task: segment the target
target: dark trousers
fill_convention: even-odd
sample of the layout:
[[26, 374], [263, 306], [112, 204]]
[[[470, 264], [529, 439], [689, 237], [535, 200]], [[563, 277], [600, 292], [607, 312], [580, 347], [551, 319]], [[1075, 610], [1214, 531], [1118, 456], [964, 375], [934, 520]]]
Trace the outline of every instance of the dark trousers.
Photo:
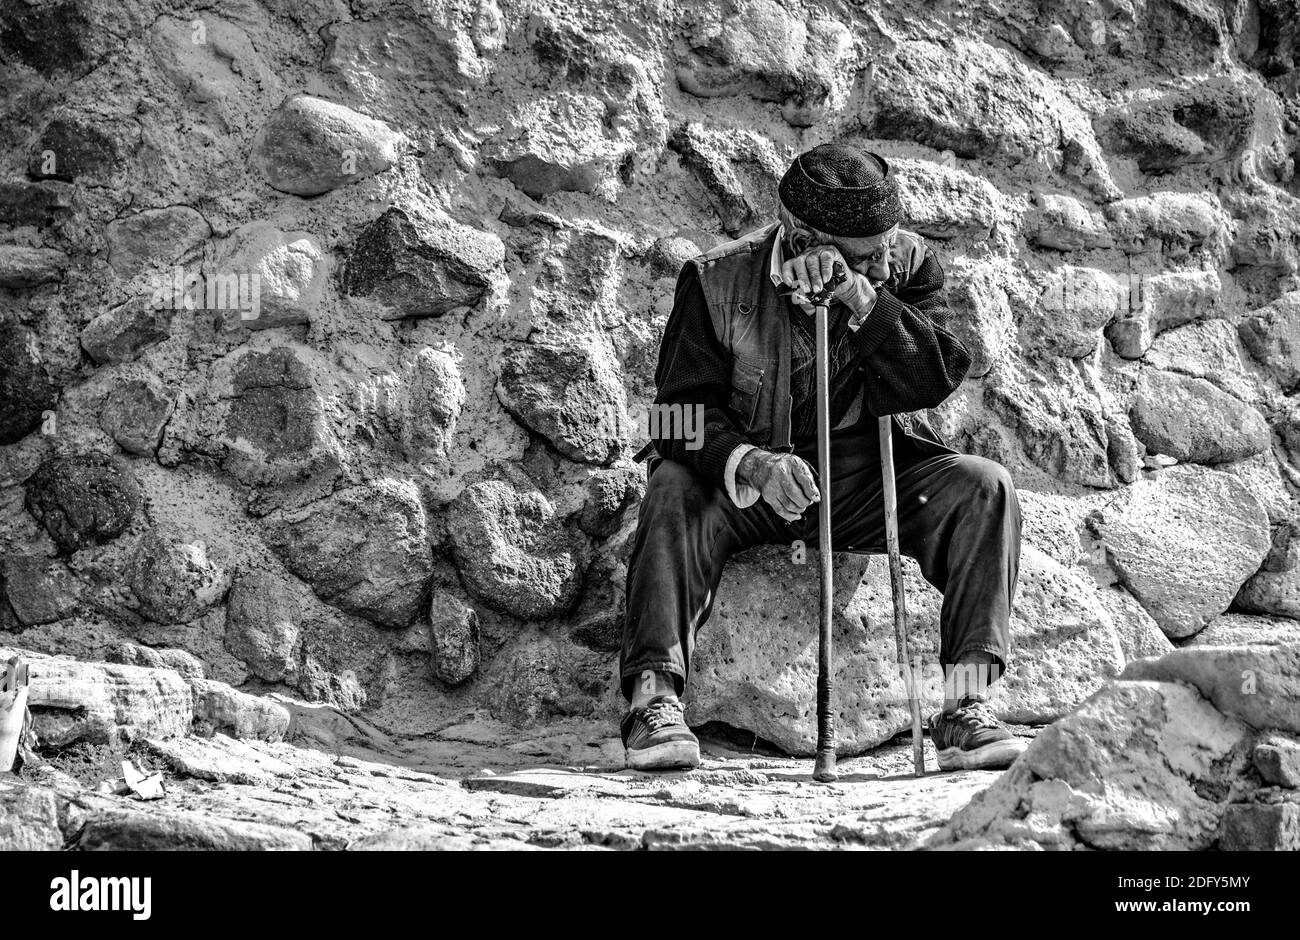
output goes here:
[[[663, 459], [652, 473], [641, 508], [626, 583], [626, 615], [620, 665], [624, 697], [630, 700], [635, 678], [646, 669], [676, 676], [679, 695], [688, 676], [695, 635], [708, 618], [725, 563], [732, 554], [761, 543], [790, 545], [798, 539], [815, 548], [818, 536], [817, 503], [811, 504], [799, 522], [785, 522], [763, 500], [739, 510], [725, 493], [683, 464]], [[940, 661], [947, 666], [976, 651], [992, 654], [1001, 672], [1009, 661], [1009, 617], [1018, 574], [1022, 514], [1009, 472], [997, 462], [974, 455], [924, 452], [906, 434], [893, 434], [900, 552], [916, 559], [925, 579], [942, 592]], [[836, 551], [886, 552], [877, 419], [869, 417], [855, 426], [832, 434], [832, 539]], [[817, 468], [815, 440], [796, 445], [795, 452]]]

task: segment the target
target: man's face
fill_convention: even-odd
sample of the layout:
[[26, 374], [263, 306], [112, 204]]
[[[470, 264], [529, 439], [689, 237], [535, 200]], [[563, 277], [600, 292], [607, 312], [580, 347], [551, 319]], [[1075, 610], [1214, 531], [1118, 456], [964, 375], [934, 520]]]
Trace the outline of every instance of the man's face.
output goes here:
[[851, 268], [869, 278], [874, 285], [888, 280], [890, 273], [890, 260], [897, 236], [897, 227], [882, 234], [863, 238], [834, 237], [831, 241], [840, 251]]
[[794, 247], [801, 253], [819, 245], [828, 244], [837, 248], [853, 270], [866, 276], [874, 284], [878, 285], [889, 279], [891, 255], [896, 243], [898, 227], [896, 226], [881, 234], [858, 238], [814, 234], [806, 231], [801, 231]]

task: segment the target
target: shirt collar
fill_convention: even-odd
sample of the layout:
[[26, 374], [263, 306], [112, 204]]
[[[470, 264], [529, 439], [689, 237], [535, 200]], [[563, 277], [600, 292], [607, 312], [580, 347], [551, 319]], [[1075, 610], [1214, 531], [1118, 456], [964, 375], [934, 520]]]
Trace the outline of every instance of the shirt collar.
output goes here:
[[782, 224], [777, 224], [776, 237], [771, 254], [769, 276], [773, 285], [779, 287], [783, 282], [782, 270], [784, 262], [784, 251], [783, 247], [784, 235], [784, 228]]

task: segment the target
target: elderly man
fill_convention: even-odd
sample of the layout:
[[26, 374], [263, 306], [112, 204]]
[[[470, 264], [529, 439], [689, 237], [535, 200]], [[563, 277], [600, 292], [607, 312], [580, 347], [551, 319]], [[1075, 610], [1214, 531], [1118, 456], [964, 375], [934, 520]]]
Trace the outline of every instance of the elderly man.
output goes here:
[[682, 702], [696, 631], [706, 623], [727, 557], [755, 544], [817, 543], [817, 502], [815, 363], [812, 307], [804, 301], [831, 283], [837, 262], [848, 276], [834, 291], [829, 330], [831, 463], [834, 543], [846, 550], [884, 552], [884, 519], [877, 415], [894, 414], [900, 551], [916, 559], [925, 578], [943, 593], [940, 658], [948, 678], [943, 709], [929, 720], [940, 768], [1006, 767], [1023, 747], [986, 705], [986, 688], [1008, 664], [1010, 611], [1018, 572], [1021, 515], [1012, 480], [1001, 464], [951, 450], [915, 411], [937, 406], [957, 388], [968, 370], [971, 356], [948, 327], [943, 274], [937, 257], [918, 235], [900, 228], [901, 206], [896, 177], [883, 157], [840, 144], [824, 144], [798, 156], [779, 184], [780, 220], [690, 260], [680, 274], [656, 372], [657, 405], [704, 409], [703, 442], [664, 427], [653, 442], [652, 469], [628, 566], [626, 619], [620, 663], [623, 691], [631, 706], [621, 725], [628, 767], [646, 769], [696, 766], [699, 743], [685, 723]]

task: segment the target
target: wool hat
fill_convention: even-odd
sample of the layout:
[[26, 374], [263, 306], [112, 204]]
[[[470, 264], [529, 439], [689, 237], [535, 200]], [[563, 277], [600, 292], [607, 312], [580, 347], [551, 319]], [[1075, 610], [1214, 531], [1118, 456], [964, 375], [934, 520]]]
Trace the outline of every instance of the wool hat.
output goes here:
[[826, 143], [818, 146], [798, 156], [784, 175], [778, 189], [779, 198], [788, 211], [809, 226], [830, 235], [845, 237], [867, 237], [885, 232], [901, 220], [902, 210], [896, 174], [885, 160], [878, 155], [839, 143]]

